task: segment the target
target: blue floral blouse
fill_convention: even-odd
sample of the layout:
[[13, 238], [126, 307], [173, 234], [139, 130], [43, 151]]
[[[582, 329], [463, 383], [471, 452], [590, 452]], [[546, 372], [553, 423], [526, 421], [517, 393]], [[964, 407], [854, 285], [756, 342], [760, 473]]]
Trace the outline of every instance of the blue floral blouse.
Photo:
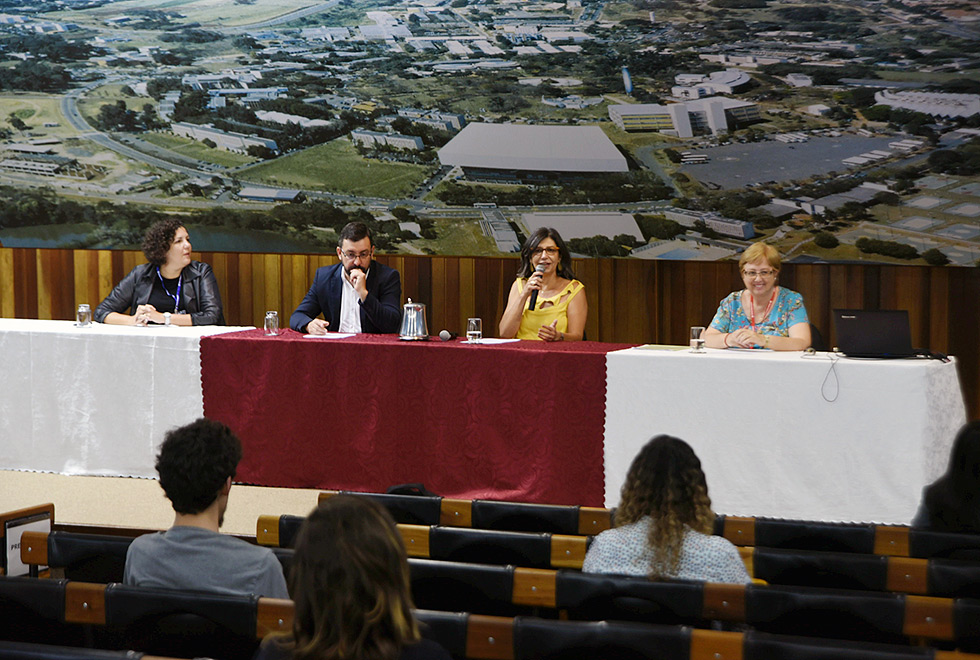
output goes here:
[[[757, 323], [756, 329], [759, 334], [789, 337], [789, 328], [799, 323], [808, 323], [808, 316], [800, 294], [780, 286], [775, 302], [768, 316], [761, 323]], [[742, 291], [735, 291], [722, 300], [714, 317], [709, 326], [723, 333], [733, 332], [738, 329], [751, 326], [751, 322], [745, 314], [741, 299]]]

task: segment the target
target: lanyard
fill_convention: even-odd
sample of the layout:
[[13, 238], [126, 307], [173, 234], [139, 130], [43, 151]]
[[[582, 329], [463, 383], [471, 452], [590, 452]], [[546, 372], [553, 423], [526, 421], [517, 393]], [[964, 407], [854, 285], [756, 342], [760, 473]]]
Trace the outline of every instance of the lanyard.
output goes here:
[[[764, 312], [759, 321], [760, 325], [767, 318], [774, 304], [775, 298], [776, 298], [777, 288], [774, 287], [771, 297]], [[750, 292], [750, 321], [753, 332], [756, 332], [756, 325], [754, 309], [755, 309], [754, 297]]]
[[159, 265], [156, 270], [156, 271], [161, 282], [162, 287], [166, 295], [174, 299], [174, 313], [178, 313], [179, 307], [179, 302], [182, 285], [182, 271], [178, 278], [176, 294], [171, 294], [167, 288], [161, 273]]

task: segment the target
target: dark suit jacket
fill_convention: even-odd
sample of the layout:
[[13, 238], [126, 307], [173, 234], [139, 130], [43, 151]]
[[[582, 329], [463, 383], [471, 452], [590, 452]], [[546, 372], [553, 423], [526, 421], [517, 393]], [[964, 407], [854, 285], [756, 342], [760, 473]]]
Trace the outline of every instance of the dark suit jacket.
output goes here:
[[[399, 330], [401, 319], [401, 291], [400, 276], [398, 271], [372, 260], [367, 282], [368, 295], [360, 304], [360, 316], [362, 333], [395, 333]], [[335, 332], [339, 329], [342, 294], [342, 263], [318, 268], [310, 289], [290, 318], [290, 328], [304, 333], [309, 322], [321, 314], [329, 324], [328, 329]]]

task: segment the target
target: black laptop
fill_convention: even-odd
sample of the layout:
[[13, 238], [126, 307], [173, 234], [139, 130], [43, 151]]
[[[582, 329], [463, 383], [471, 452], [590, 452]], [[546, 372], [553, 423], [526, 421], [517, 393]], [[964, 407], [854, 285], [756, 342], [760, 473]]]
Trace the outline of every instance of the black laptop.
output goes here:
[[850, 357], [883, 358], [904, 358], [918, 356], [919, 352], [912, 348], [908, 312], [904, 310], [880, 310], [834, 309], [834, 318], [837, 340], [837, 351]]

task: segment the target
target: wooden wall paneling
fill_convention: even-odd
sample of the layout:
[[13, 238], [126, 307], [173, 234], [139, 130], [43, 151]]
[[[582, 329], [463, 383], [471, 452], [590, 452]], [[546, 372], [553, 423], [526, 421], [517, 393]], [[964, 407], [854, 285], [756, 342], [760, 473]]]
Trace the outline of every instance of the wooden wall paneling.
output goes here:
[[958, 370], [968, 409], [968, 419], [980, 419], [980, 304], [980, 273], [977, 268], [958, 268], [949, 270], [950, 285], [948, 303], [950, 314], [950, 320], [947, 331], [949, 339], [948, 354], [956, 356]]
[[949, 331], [950, 317], [949, 313], [951, 304], [949, 283], [950, 269], [940, 267], [928, 268], [929, 280], [927, 298], [929, 302], [927, 317], [926, 321], [928, 330], [926, 345], [932, 350], [945, 353], [949, 353]]
[[[250, 254], [242, 253], [238, 255], [239, 280], [239, 287], [237, 291], [237, 295], [239, 308], [239, 316], [233, 323], [236, 325], [254, 325], [251, 321], [253, 317], [253, 262]], [[227, 318], [225, 322], [230, 322]]]
[[89, 304], [93, 312], [102, 299], [99, 295], [99, 251], [89, 250], [72, 250], [71, 255], [71, 265], [73, 272], [73, 309], [77, 309], [77, 305], [84, 303]]
[[[270, 254], [263, 257], [263, 301], [261, 306], [254, 310], [254, 324], [258, 327], [264, 327], [265, 312], [273, 310], [278, 312], [282, 307], [282, 282], [281, 271], [283, 254]], [[280, 323], [282, 323], [282, 318], [280, 313]]]
[[20, 249], [15, 251], [14, 267], [17, 277], [15, 284], [15, 315], [19, 318], [41, 318], [38, 313], [38, 292], [36, 249]]
[[616, 297], [616, 282], [614, 260], [599, 260], [596, 268], [598, 280], [597, 285], [594, 290], [598, 294], [594, 296], [598, 313], [596, 315], [599, 326], [599, 336], [593, 338], [602, 341], [613, 341], [617, 338], [616, 327], [617, 322], [615, 301]]
[[94, 313], [96, 307], [111, 291], [115, 284], [113, 277], [113, 252], [108, 250], [99, 250], [97, 253], [97, 290], [92, 308]]
[[485, 325], [484, 330], [489, 337], [496, 334], [494, 330], [495, 320], [490, 318], [485, 318], [477, 313], [477, 299], [483, 296], [483, 289], [478, 287], [476, 275], [475, 259], [471, 257], [458, 257], [458, 301], [456, 318], [446, 316], [445, 323], [453, 323], [465, 330], [467, 319], [471, 317], [480, 317]]
[[[48, 309], [44, 318], [74, 318], [76, 309], [74, 298], [75, 285], [74, 280], [73, 251], [65, 249], [39, 251], [38, 256], [39, 284], [39, 314], [41, 310], [40, 304], [47, 298]], [[50, 293], [46, 294], [41, 291], [46, 287]]]
[[[441, 310], [440, 314], [443, 320], [450, 318], [447, 313], [447, 300], [446, 281], [449, 274], [445, 260], [433, 258], [432, 262], [431, 273], [432, 284], [429, 292], [430, 306], [436, 310]], [[490, 336], [489, 328], [484, 330]]]
[[15, 254], [13, 248], [0, 248], [0, 316], [7, 318], [16, 317], [15, 305], [16, 297], [15, 293], [17, 283], [20, 278], [20, 274], [15, 268]]

